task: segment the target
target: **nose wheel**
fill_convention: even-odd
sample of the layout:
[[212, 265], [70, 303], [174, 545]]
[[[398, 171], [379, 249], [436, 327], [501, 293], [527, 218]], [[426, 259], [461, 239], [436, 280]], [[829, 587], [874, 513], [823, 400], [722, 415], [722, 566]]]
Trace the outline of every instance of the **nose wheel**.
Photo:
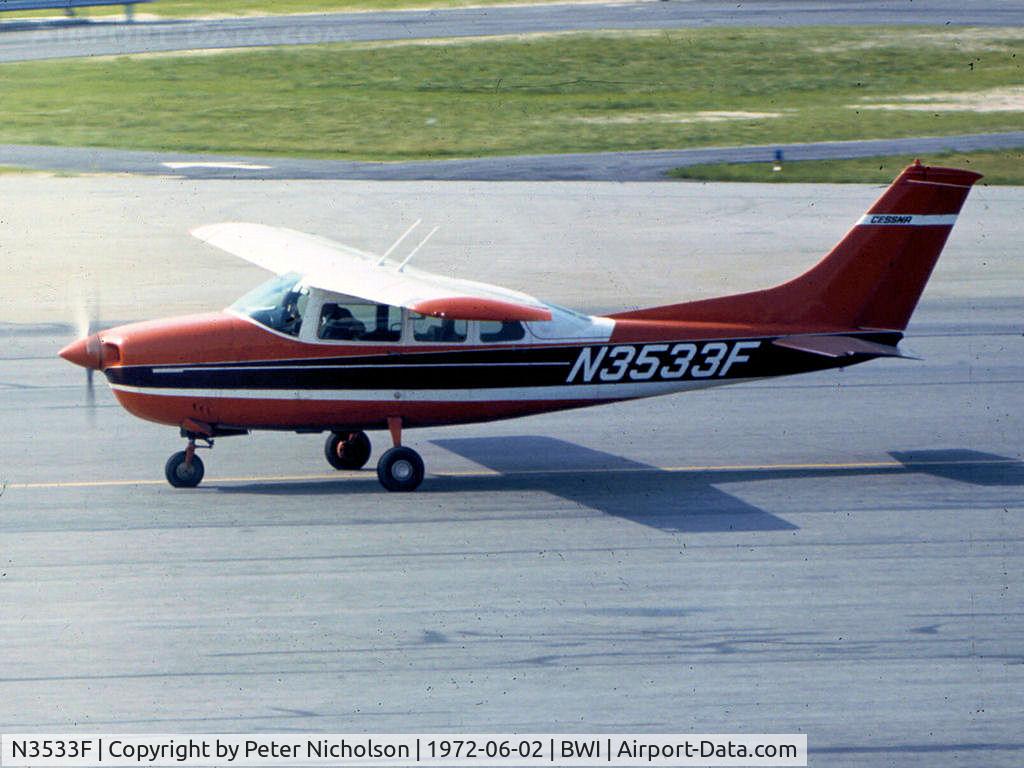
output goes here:
[[204, 476], [205, 470], [203, 462], [194, 452], [194, 445], [191, 450], [179, 451], [170, 456], [165, 465], [165, 476], [170, 485], [176, 488], [193, 488], [199, 485]]
[[165, 476], [170, 485], [176, 488], [193, 488], [198, 486], [204, 477], [205, 471], [204, 464], [196, 452], [196, 439], [204, 440], [207, 448], [213, 448], [213, 440], [208, 438], [190, 436], [185, 450], [174, 453], [170, 456], [165, 465]]

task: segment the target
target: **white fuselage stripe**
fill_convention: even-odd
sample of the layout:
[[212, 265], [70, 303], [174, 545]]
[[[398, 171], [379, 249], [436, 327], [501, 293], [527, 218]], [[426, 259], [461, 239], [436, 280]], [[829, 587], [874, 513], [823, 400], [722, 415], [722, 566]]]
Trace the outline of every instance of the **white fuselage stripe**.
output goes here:
[[481, 367], [524, 367], [551, 366], [570, 367], [572, 361], [545, 362], [497, 362], [475, 363], [436, 363], [366, 364], [314, 365], [292, 366], [284, 364], [258, 365], [222, 365], [179, 367], [153, 367], [153, 374], [204, 373], [208, 372], [237, 371], [271, 371], [278, 372], [326, 370], [413, 368], [450, 368]]
[[958, 218], [956, 214], [927, 215], [917, 214], [883, 213], [872, 214], [863, 215], [858, 222], [858, 226], [953, 226]]
[[263, 389], [193, 389], [131, 386], [112, 383], [111, 388], [115, 391], [153, 396], [198, 398], [306, 402], [328, 401], [333, 402], [442, 402], [446, 403], [526, 401], [611, 400], [638, 398], [738, 383], [753, 379], [718, 379], [698, 381], [689, 380], [683, 381], [636, 382], [504, 388], [413, 390], [293, 390]]

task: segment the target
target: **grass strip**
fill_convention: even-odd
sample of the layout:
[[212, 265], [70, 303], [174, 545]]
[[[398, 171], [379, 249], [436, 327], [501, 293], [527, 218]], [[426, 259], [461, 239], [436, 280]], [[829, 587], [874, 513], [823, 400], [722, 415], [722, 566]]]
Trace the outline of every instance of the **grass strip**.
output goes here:
[[617, 33], [579, 33], [508, 38], [274, 48], [200, 55], [153, 55], [2, 64], [0, 142], [340, 158], [397, 159], [674, 148], [990, 132], [1020, 129], [1024, 112], [1024, 30], [943, 28], [795, 28], [787, 29], [715, 29]]
[[[772, 183], [886, 183], [892, 180], [898, 172], [918, 158], [910, 155], [897, 155], [838, 160], [782, 162], [780, 171], [773, 171], [774, 163], [720, 164], [696, 165], [674, 169], [669, 174], [672, 178], [691, 180]], [[1024, 149], [957, 153], [944, 153], [919, 157], [926, 164], [968, 169], [984, 174], [983, 184], [1002, 185], [1024, 185]]]

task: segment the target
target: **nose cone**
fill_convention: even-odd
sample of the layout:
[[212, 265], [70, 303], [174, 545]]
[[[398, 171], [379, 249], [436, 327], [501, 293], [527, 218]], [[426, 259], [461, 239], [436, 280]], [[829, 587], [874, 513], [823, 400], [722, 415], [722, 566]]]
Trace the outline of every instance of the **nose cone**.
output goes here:
[[94, 335], [87, 338], [79, 340], [68, 345], [59, 351], [59, 356], [72, 363], [88, 369], [99, 370], [102, 364], [100, 357], [100, 345], [98, 336]]

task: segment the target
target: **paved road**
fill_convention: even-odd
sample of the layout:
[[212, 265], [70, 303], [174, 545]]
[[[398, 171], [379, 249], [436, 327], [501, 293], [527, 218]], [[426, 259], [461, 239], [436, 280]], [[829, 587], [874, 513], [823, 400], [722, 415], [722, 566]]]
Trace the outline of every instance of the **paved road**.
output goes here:
[[833, 159], [916, 153], [923, 156], [943, 152], [1024, 147], [1024, 131], [1003, 133], [772, 145], [646, 151], [498, 157], [435, 161], [384, 163], [289, 158], [167, 153], [112, 149], [26, 145], [0, 145], [0, 164], [56, 171], [173, 175], [193, 179], [320, 179], [540, 181], [569, 180], [606, 181], [665, 181], [665, 173], [675, 167], [706, 163], [729, 162], [735, 163], [768, 162], [780, 148], [788, 160]]
[[382, 495], [372, 472], [325, 476], [316, 436], [266, 435], [221, 441], [207, 459], [209, 482], [195, 493], [173, 493], [160, 478], [162, 461], [180, 443], [173, 431], [132, 420], [103, 391], [93, 419], [81, 408], [80, 374], [52, 356], [65, 334], [26, 322], [33, 308], [104, 257], [103, 305], [127, 320], [147, 313], [124, 297], [183, 307], [240, 292], [255, 275], [170, 231], [232, 211], [377, 246], [413, 212], [451, 223], [423, 257], [426, 266], [457, 262], [460, 275], [492, 277], [582, 305], [659, 300], [775, 281], [814, 259], [875, 196], [865, 187], [721, 185], [257, 183], [101, 177], [0, 179], [5, 207], [0, 252], [34, 262], [30, 273], [0, 273], [7, 330], [0, 353], [0, 475], [0, 730], [259, 731], [604, 730], [807, 732], [814, 766], [1021, 765], [1024, 706], [1024, 463], [1024, 363], [1017, 222], [1024, 191], [1005, 188], [976, 189], [911, 329], [909, 345], [925, 362], [883, 361], [838, 372], [492, 425], [410, 433], [432, 473], [418, 495]]
[[639, 29], [720, 26], [877, 25], [909, 24], [1018, 26], [1024, 24], [1024, 9], [1017, 0], [983, 0], [967, 3], [950, 0], [931, 0], [927, 3], [904, 0], [871, 0], [845, 3], [786, 0], [741, 3], [691, 0], [680, 2], [572, 4], [266, 17], [233, 19], [144, 22], [129, 25], [107, 21], [76, 23], [26, 24], [22, 22], [0, 22], [0, 61], [180, 50], [378, 40], [390, 40], [603, 29]]

